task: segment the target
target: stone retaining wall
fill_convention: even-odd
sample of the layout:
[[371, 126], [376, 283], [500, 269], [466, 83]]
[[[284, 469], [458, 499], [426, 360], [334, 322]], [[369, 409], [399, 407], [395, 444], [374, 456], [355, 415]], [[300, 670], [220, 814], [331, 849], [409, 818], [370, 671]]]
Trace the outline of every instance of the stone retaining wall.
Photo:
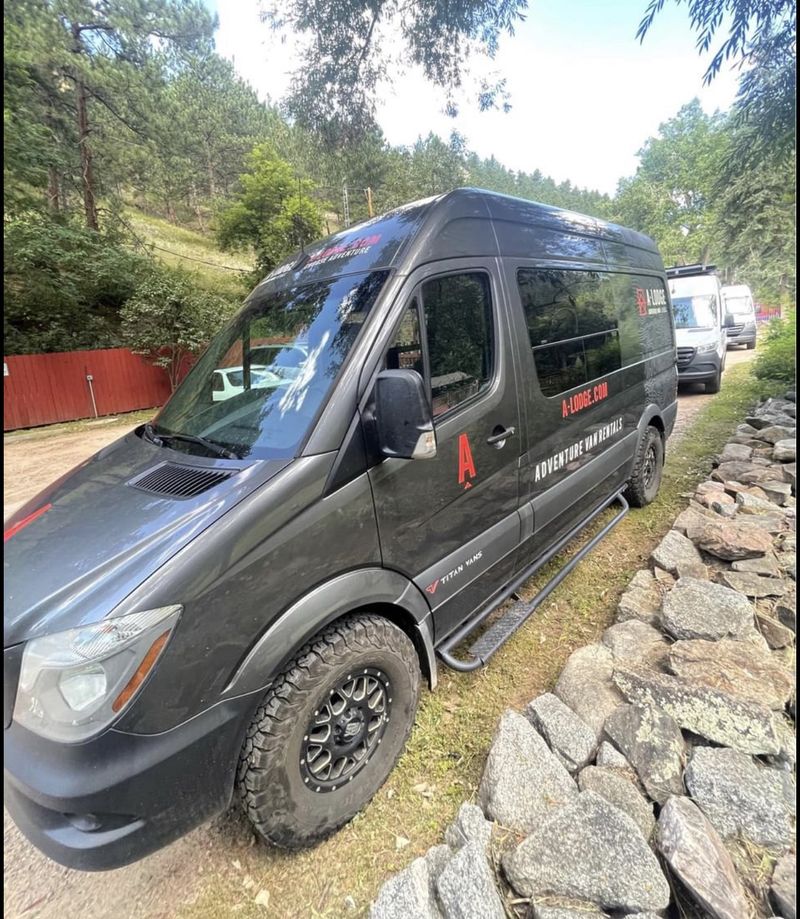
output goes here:
[[619, 603], [617, 622], [604, 633], [601, 641], [572, 653], [553, 691], [535, 698], [522, 713], [506, 710], [496, 730], [475, 804], [465, 803], [440, 844], [385, 883], [371, 909], [371, 919], [500, 919], [507, 916], [540, 919], [586, 919], [592, 917], [712, 916], [727, 919], [774, 915], [795, 919], [795, 698], [794, 653], [796, 625], [795, 448], [795, 395], [769, 400], [742, 424], [651, 558], [651, 568], [637, 572]]

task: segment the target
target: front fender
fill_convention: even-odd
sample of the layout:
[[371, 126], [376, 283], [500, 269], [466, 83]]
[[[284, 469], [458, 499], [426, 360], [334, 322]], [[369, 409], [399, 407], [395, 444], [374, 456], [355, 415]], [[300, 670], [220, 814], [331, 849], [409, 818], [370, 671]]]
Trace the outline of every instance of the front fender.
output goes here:
[[263, 633], [233, 674], [222, 694], [223, 699], [242, 695], [267, 688], [274, 677], [291, 658], [297, 650], [329, 623], [352, 611], [372, 605], [387, 605], [404, 610], [413, 621], [416, 643], [424, 659], [420, 662], [427, 670], [431, 688], [436, 686], [436, 667], [430, 610], [419, 589], [409, 580], [397, 572], [379, 568], [364, 568], [348, 572], [316, 587], [296, 602]]

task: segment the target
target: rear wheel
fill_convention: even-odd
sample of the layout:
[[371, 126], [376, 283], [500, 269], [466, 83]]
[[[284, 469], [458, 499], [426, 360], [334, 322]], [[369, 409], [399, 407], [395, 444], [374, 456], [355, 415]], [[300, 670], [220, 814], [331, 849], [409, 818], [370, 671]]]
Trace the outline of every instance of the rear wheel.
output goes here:
[[633, 507], [643, 507], [652, 502], [655, 498], [659, 490], [663, 471], [664, 453], [664, 445], [660, 432], [653, 426], [648, 427], [640, 444], [635, 463], [633, 472], [624, 495]]
[[704, 383], [706, 393], [713, 394], [719, 393], [721, 389], [722, 370], [719, 370], [714, 378]]
[[397, 627], [377, 615], [357, 614], [335, 622], [302, 648], [273, 685], [253, 718], [241, 756], [237, 784], [249, 819], [265, 840], [284, 848], [302, 848], [327, 837], [356, 815], [383, 784], [402, 751], [412, 728], [419, 696], [420, 670], [413, 642]]

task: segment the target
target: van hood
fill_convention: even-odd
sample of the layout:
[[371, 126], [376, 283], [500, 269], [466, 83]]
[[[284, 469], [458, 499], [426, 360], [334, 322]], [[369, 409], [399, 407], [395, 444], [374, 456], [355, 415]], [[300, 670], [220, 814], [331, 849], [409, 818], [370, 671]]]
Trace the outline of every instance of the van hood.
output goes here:
[[721, 335], [719, 329], [707, 328], [676, 328], [676, 347], [691, 347], [696, 348], [702, 345], [714, 343], [719, 344]]
[[[292, 460], [220, 461], [193, 456], [146, 442], [131, 432], [52, 484], [4, 523], [4, 647], [36, 637], [94, 622], [109, 614], [128, 594], [182, 548], [255, 489], [286, 467]], [[200, 475], [217, 472], [220, 480], [188, 498], [164, 493], [164, 472], [195, 482]], [[155, 483], [143, 481], [153, 471]]]

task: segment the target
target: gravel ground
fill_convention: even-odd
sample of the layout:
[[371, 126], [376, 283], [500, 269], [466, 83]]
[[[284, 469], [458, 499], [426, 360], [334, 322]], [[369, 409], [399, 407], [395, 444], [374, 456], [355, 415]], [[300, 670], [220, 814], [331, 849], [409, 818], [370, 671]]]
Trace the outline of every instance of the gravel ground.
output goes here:
[[[248, 846], [251, 838], [245, 826], [234, 817], [225, 816], [193, 832], [172, 845], [131, 866], [102, 874], [89, 874], [65, 869], [46, 859], [25, 840], [4, 811], [4, 839], [5, 861], [4, 905], [8, 919], [19, 917], [42, 919], [105, 919], [110, 916], [116, 919], [166, 919], [198, 897], [212, 872], [228, 872], [238, 849]], [[142, 422], [138, 417], [135, 425], [124, 417], [115, 422], [85, 424], [79, 432], [65, 430], [63, 426], [5, 436], [4, 518], [53, 480]], [[681, 393], [675, 433], [680, 437], [704, 405], [715, 397], [705, 394], [699, 385]], [[728, 354], [728, 366], [751, 359], [755, 352], [735, 349]]]

